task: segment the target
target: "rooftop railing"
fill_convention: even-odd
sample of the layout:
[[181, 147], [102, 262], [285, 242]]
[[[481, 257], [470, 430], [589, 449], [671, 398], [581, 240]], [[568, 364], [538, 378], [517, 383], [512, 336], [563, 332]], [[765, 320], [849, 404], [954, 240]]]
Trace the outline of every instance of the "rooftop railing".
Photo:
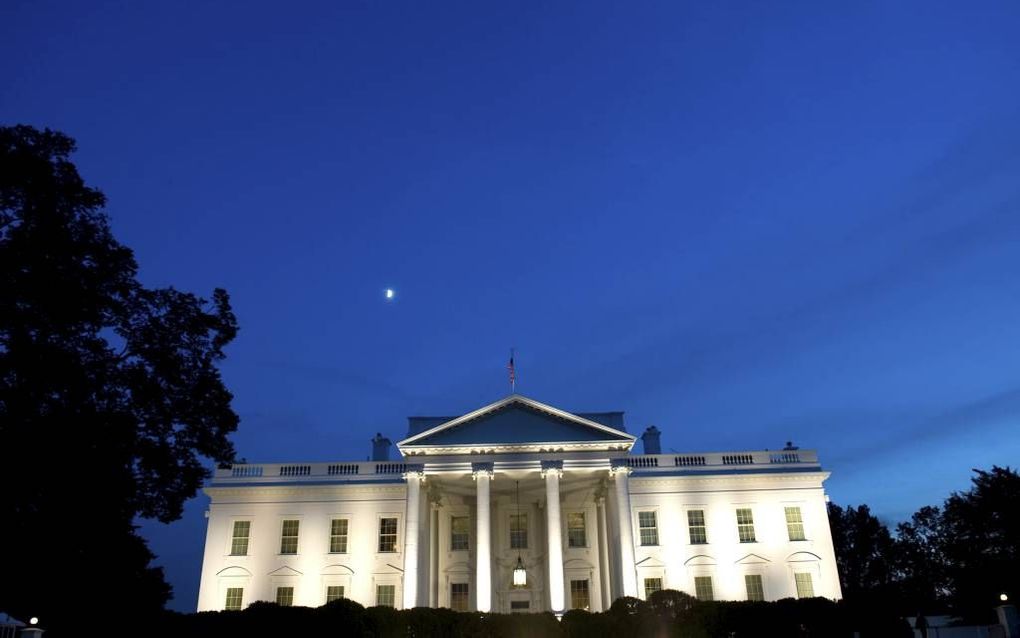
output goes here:
[[[239, 464], [215, 470], [213, 482], [219, 484], [254, 482], [259, 483], [323, 481], [366, 480], [376, 480], [383, 481], [401, 477], [407, 470], [407, 464], [397, 461], [367, 461], [363, 462], [346, 462], [291, 464]], [[681, 468], [709, 473], [720, 470], [745, 470], [752, 471], [763, 468], [818, 466], [817, 452], [810, 450], [791, 450], [771, 451], [762, 451], [685, 454], [631, 455], [626, 458], [627, 465], [636, 471], [663, 472]]]
[[243, 480], [258, 479], [261, 483], [281, 480], [304, 480], [320, 477], [324, 479], [350, 477], [387, 479], [398, 478], [406, 471], [406, 465], [401, 462], [349, 462], [341, 463], [275, 464], [271, 463], [257, 464], [237, 464], [215, 470], [213, 480], [217, 482], [234, 479]]
[[628, 467], [639, 470], [652, 469], [662, 470], [676, 468], [703, 469], [707, 471], [721, 469], [745, 469], [760, 467], [818, 465], [817, 453], [812, 450], [793, 450], [771, 451], [765, 451], [708, 453], [698, 454], [674, 454], [632, 455], [627, 458]]

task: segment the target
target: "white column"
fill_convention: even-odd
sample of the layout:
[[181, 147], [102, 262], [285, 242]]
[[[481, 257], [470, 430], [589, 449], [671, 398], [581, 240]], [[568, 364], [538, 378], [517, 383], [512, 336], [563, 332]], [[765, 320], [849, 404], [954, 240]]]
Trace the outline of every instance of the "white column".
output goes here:
[[629, 480], [630, 468], [625, 465], [621, 464], [613, 467], [611, 471], [614, 478], [617, 508], [619, 520], [621, 569], [622, 577], [623, 595], [634, 597], [638, 596], [634, 548], [632, 514], [629, 493]]
[[480, 612], [489, 612], [491, 608], [491, 561], [490, 528], [490, 482], [493, 472], [491, 463], [475, 463], [473, 467], [473, 474], [476, 484], [477, 513], [476, 514], [476, 610]]
[[405, 522], [403, 591], [403, 608], [411, 608], [417, 606], [418, 560], [420, 497], [421, 483], [424, 479], [424, 471], [422, 466], [408, 466], [408, 470], [404, 475], [407, 487]]
[[605, 484], [600, 487], [596, 500], [597, 510], [597, 528], [599, 548], [599, 565], [601, 600], [601, 611], [607, 611], [611, 605], [610, 564], [608, 548], [608, 539], [606, 513]]
[[543, 462], [542, 474], [545, 478], [546, 488], [546, 500], [548, 557], [549, 561], [548, 570], [548, 578], [551, 610], [555, 613], [562, 613], [565, 607], [564, 600], [564, 579], [562, 549], [562, 539], [559, 494], [559, 480], [562, 473], [562, 461], [558, 462]]

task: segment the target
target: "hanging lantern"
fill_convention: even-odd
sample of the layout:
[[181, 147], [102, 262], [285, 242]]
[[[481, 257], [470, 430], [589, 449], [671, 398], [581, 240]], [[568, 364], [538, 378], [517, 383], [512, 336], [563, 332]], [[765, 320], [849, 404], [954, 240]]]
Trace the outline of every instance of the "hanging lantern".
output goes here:
[[[519, 551], [516, 565], [512, 573], [512, 585], [516, 588], [522, 588], [527, 586], [527, 577], [526, 570]], [[519, 480], [516, 483], [516, 497], [517, 519], [518, 524], [520, 524], [519, 484]]]
[[527, 586], [527, 576], [525, 567], [519, 554], [517, 561], [517, 563], [513, 571], [512, 578], [513, 587], [522, 588]]

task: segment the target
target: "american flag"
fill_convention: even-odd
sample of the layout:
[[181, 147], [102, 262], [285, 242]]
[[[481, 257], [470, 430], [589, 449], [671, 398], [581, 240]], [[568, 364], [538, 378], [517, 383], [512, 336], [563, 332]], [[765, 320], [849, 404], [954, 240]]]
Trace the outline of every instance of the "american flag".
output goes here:
[[512, 348], [511, 350], [510, 359], [507, 367], [509, 372], [509, 379], [511, 387], [511, 391], [513, 392], [515, 388], [515, 384], [516, 376], [515, 378], [514, 357], [514, 352]]

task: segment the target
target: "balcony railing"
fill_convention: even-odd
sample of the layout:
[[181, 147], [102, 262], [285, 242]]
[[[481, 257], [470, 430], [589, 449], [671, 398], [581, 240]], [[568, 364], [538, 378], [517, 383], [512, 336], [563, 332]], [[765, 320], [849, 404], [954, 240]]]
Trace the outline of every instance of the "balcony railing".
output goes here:
[[406, 465], [401, 462], [354, 462], [350, 463], [267, 464], [236, 464], [230, 467], [216, 469], [213, 481], [230, 483], [232, 479], [248, 480], [255, 479], [259, 482], [270, 482], [282, 480], [306, 480], [321, 477], [325, 479], [343, 480], [345, 477], [374, 478], [381, 480], [399, 478], [406, 470]]
[[765, 451], [708, 453], [700, 454], [684, 454], [632, 455], [627, 458], [628, 467], [639, 470], [650, 469], [667, 470], [673, 468], [680, 468], [709, 471], [721, 469], [752, 469], [756, 467], [762, 467], [818, 465], [817, 453], [812, 450], [793, 450], [771, 451]]
[[[289, 464], [236, 464], [231, 467], [217, 469], [213, 479], [214, 484], [223, 484], [253, 482], [257, 483], [333, 481], [342, 482], [346, 480], [371, 481], [384, 481], [398, 479], [407, 471], [407, 464], [397, 461], [368, 461], [364, 462], [348, 462]], [[765, 451], [683, 454], [631, 455], [626, 457], [626, 464], [635, 471], [646, 472], [667, 472], [679, 468], [708, 474], [714, 471], [727, 470], [753, 471], [764, 468], [799, 467], [803, 468], [818, 467], [817, 452], [810, 450]]]

